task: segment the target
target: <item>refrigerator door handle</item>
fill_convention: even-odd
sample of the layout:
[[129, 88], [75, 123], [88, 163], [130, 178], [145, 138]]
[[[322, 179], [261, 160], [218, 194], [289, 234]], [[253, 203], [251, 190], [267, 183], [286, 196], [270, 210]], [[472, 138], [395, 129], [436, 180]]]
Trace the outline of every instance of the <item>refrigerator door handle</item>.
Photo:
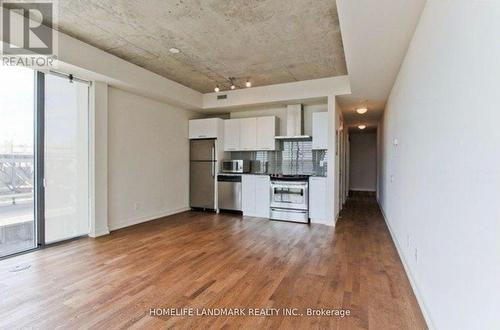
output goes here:
[[212, 150], [212, 177], [215, 178], [215, 166], [216, 162], [215, 155], [215, 148], [213, 145]]

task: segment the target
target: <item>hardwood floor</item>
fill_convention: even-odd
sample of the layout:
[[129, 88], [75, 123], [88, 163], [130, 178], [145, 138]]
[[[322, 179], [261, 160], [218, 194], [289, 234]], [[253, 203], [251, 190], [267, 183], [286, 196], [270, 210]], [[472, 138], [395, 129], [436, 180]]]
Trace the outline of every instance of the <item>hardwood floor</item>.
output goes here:
[[[33, 328], [52, 329], [57, 327], [75, 329], [98, 328], [243, 328], [418, 329], [426, 327], [396, 251], [376, 203], [372, 200], [349, 201], [334, 229], [321, 225], [305, 225], [229, 215], [220, 215], [188, 212], [117, 231], [108, 236], [95, 239], [86, 238], [17, 257], [0, 261], [0, 329]], [[299, 313], [306, 313], [306, 308], [349, 309], [351, 314], [343, 318], [330, 316], [191, 316], [150, 316], [150, 308], [298, 308]], [[15, 265], [32, 265], [29, 269], [18, 272], [9, 272]]]

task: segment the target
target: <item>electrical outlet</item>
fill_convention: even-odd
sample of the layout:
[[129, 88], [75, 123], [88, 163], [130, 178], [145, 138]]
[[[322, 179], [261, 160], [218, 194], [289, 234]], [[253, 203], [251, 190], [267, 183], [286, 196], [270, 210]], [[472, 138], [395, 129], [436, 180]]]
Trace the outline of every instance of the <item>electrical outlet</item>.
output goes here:
[[411, 248], [410, 247], [410, 235], [407, 235], [407, 249]]
[[418, 263], [418, 250], [416, 247], [414, 253], [415, 263]]
[[134, 202], [134, 210], [138, 210], [140, 207], [140, 203], [136, 202], [135, 204]]
[[395, 178], [394, 175], [391, 175], [390, 177], [390, 181], [393, 182], [394, 182]]

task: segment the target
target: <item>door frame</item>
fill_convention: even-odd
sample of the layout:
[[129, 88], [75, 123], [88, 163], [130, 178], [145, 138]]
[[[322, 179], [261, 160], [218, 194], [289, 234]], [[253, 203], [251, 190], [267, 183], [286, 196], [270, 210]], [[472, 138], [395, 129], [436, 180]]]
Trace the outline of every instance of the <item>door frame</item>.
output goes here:
[[41, 247], [45, 246], [45, 186], [44, 173], [45, 125], [45, 74], [39, 71], [35, 71], [35, 114], [36, 118], [35, 123], [35, 173], [34, 177], [35, 187], [35, 216], [36, 244], [37, 247]]

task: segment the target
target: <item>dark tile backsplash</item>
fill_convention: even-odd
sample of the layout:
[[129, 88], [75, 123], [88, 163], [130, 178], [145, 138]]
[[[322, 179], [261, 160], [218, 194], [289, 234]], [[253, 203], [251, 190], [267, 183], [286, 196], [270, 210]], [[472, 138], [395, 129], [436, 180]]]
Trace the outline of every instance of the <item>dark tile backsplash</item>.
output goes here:
[[327, 170], [327, 150], [312, 150], [312, 141], [298, 141], [286, 140], [284, 141], [279, 141], [278, 151], [253, 151], [231, 152], [231, 159], [257, 160], [263, 162], [268, 162], [268, 173], [273, 174], [304, 174], [311, 175], [326, 176]]

